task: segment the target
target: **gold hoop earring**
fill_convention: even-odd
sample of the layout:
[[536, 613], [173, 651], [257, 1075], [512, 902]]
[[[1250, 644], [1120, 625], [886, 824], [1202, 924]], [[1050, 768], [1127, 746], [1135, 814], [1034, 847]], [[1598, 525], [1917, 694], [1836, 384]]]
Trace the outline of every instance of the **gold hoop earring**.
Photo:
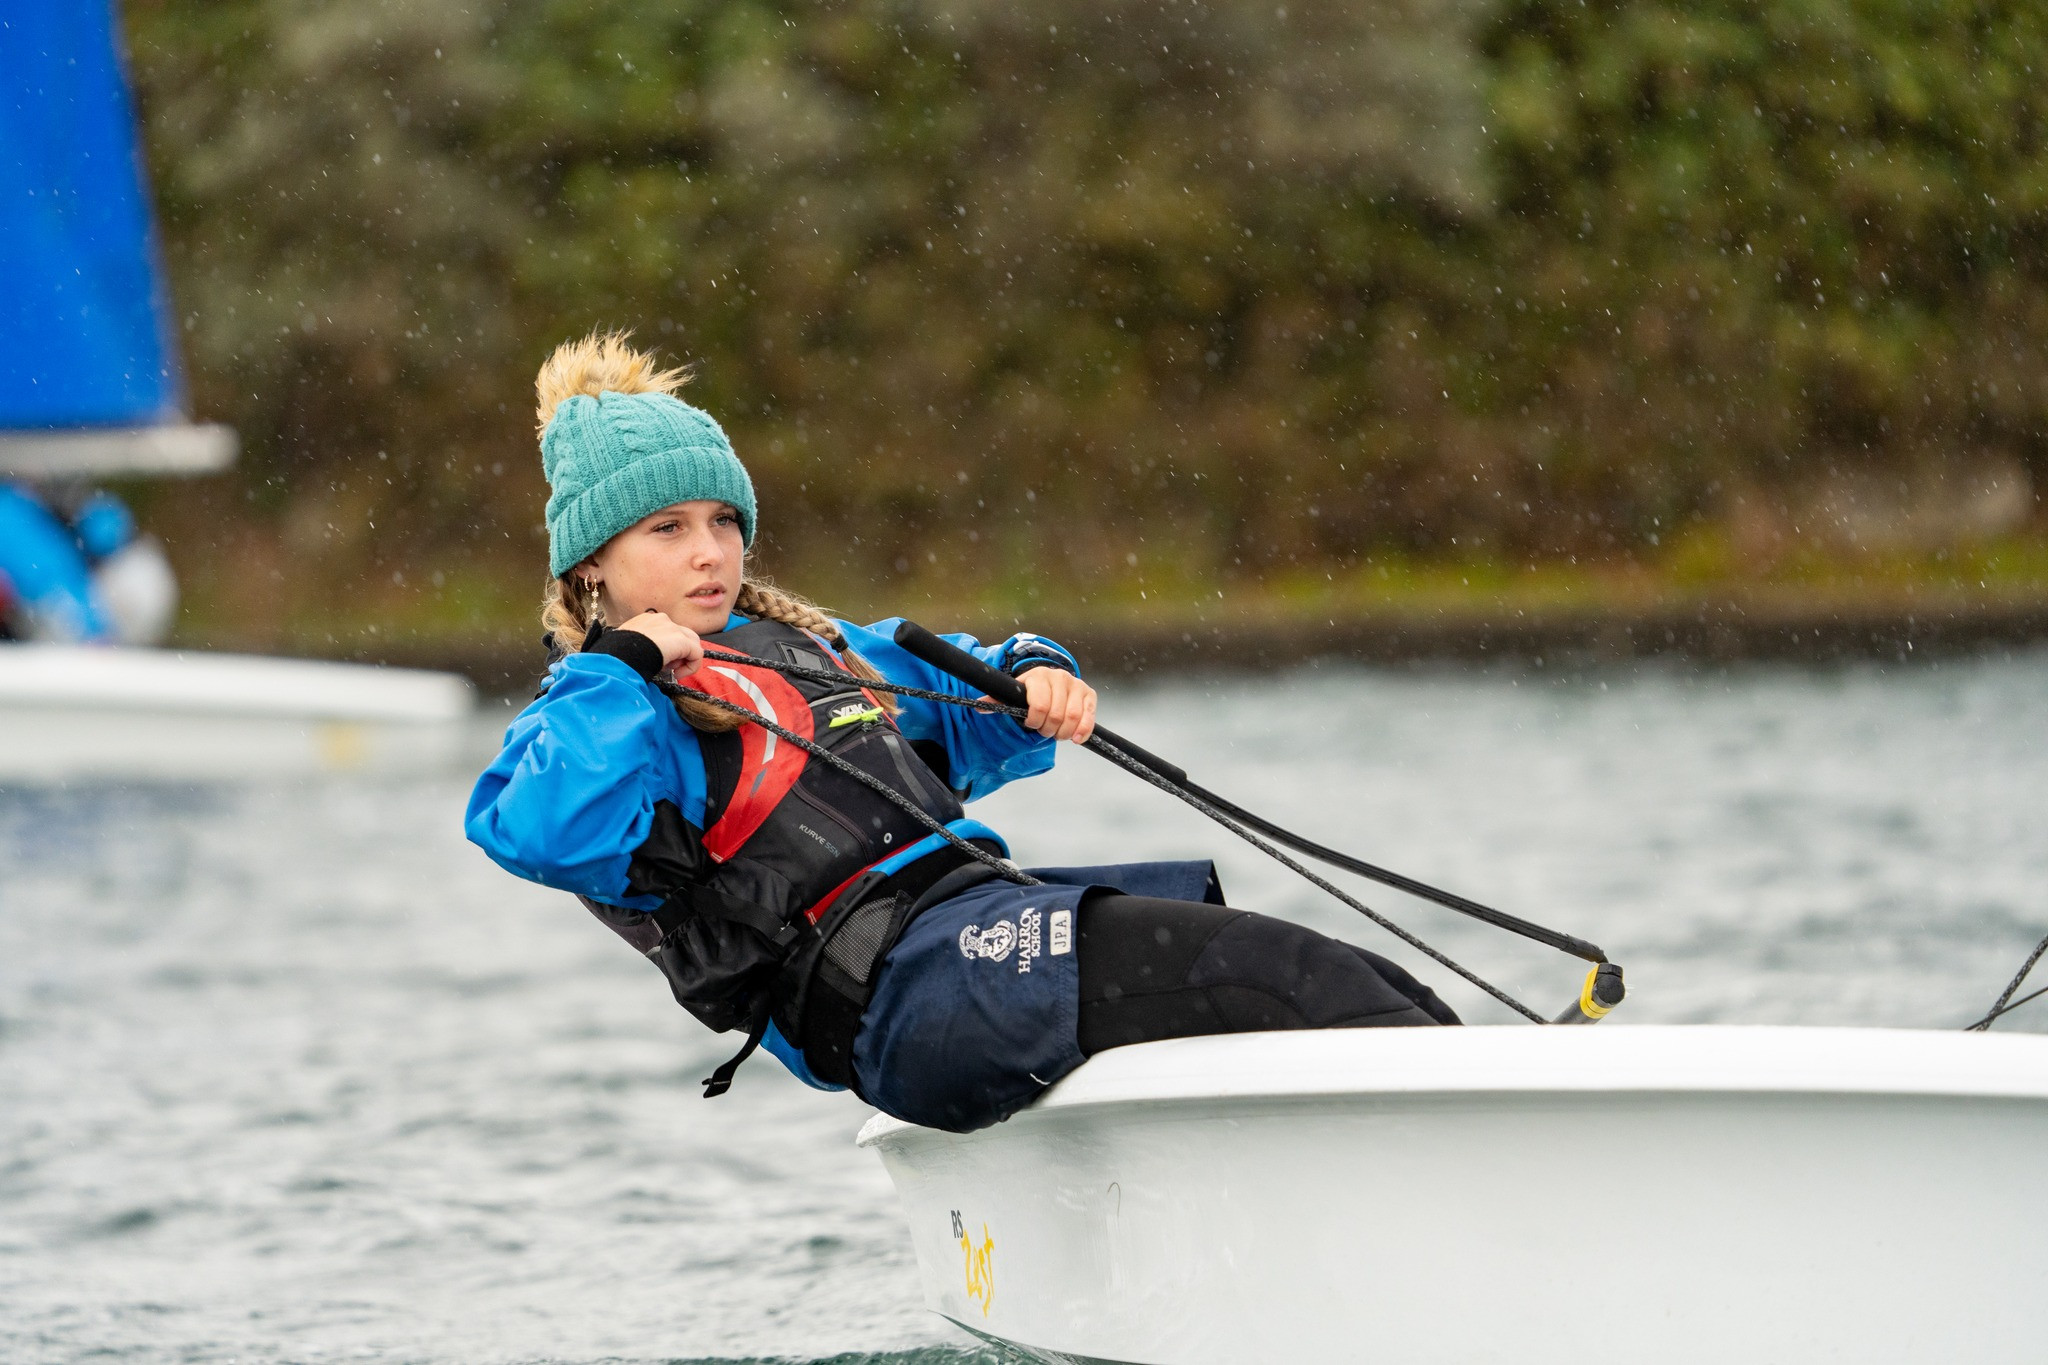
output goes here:
[[596, 580], [587, 578], [584, 581], [587, 593], [587, 614], [591, 619], [595, 620], [601, 611], [600, 598], [600, 585]]

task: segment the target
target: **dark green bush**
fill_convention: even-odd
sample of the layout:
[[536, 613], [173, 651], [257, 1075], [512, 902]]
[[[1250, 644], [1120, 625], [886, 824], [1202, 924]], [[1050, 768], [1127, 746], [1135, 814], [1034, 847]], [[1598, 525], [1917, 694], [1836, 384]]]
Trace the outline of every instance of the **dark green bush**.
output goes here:
[[948, 572], [992, 592], [1015, 580], [1084, 587], [1133, 555], [1184, 583], [1253, 579], [1284, 565], [1342, 567], [1380, 550], [1427, 556], [1623, 556], [1757, 499], [1789, 505], [1829, 478], [1882, 476], [1918, 490], [1991, 467], [2044, 474], [2042, 354], [2048, 322], [2039, 54], [2048, 25], [2031, 6], [1863, 0], [1764, 3], [1388, 2], [853, 0], [808, 5], [747, 0], [327, 0], [136, 0], [128, 19], [198, 407], [241, 428], [248, 451], [233, 505], [288, 557], [350, 573], [397, 560], [540, 564], [530, 374], [553, 342], [593, 326], [621, 326], [700, 368], [696, 397], [725, 421], [763, 488], [765, 531], [790, 577]]

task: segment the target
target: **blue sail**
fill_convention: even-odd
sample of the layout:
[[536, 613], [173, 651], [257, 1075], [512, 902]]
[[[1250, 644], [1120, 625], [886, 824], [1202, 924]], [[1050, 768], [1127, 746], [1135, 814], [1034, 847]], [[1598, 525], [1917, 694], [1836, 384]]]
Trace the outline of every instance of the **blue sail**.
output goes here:
[[110, 0], [62, 0], [0, 7], [0, 275], [0, 432], [107, 427], [142, 427], [182, 421], [183, 392], [136, 135], [136, 122]]

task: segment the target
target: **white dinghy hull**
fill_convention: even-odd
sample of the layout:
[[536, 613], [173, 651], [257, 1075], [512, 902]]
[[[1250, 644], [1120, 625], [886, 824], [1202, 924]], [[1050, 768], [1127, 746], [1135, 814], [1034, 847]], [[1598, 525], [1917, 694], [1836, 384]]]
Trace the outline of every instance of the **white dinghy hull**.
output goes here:
[[464, 750], [476, 698], [468, 680], [444, 673], [295, 659], [117, 647], [24, 644], [0, 646], [0, 780], [167, 779], [298, 776], [332, 771], [425, 772], [451, 767]]
[[2048, 1200], [2048, 1037], [1898, 1030], [1601, 1027], [1347, 1030], [1179, 1040], [1105, 1052], [1007, 1123], [964, 1137], [875, 1118], [859, 1139], [880, 1154], [904, 1203], [929, 1307], [967, 1329], [1044, 1359], [1188, 1365], [1266, 1361], [1505, 1362], [1574, 1365], [1590, 1362], [1910, 1362], [2048, 1359], [2048, 1242], [2035, 1225]]

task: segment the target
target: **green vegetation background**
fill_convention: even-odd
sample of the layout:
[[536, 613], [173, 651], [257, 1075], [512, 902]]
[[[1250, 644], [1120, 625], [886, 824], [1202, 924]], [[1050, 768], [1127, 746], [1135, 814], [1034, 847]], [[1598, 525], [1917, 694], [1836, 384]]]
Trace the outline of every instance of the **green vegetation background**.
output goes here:
[[2048, 577], [2040, 498], [2048, 472], [2048, 150], [2042, 113], [2048, 12], [2026, 4], [1875, 0], [1251, 2], [1247, 0], [498, 0], [129, 0], [130, 48], [198, 416], [235, 425], [245, 454], [233, 476], [143, 492], [189, 586], [188, 639], [326, 651], [530, 638], [545, 558], [530, 376], [555, 341], [612, 326], [698, 366], [692, 396], [724, 421], [761, 487], [766, 567], [833, 606], [1042, 621], [1467, 609], [1475, 602], [1623, 606], [1710, 594], [1858, 603], [2039, 599]]

